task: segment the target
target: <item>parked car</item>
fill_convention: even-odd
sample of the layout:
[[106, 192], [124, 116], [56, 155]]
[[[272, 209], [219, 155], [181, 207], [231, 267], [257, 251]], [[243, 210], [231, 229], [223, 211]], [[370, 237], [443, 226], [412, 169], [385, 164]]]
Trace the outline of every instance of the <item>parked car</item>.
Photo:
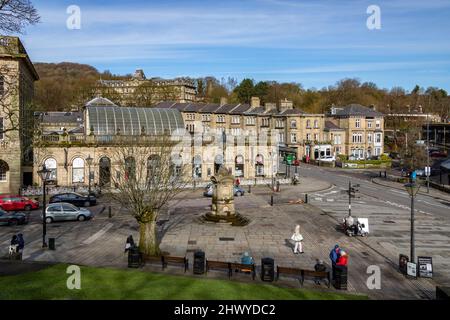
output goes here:
[[28, 216], [25, 214], [21, 212], [8, 212], [0, 209], [0, 225], [11, 225], [26, 224], [28, 221]]
[[87, 209], [83, 208], [79, 208], [69, 203], [54, 203], [47, 206], [46, 211], [46, 223], [51, 223], [55, 221], [73, 221], [77, 220], [80, 221], [84, 221], [88, 219], [93, 218], [93, 213]]
[[63, 202], [72, 204], [79, 207], [83, 206], [86, 207], [95, 205], [97, 201], [95, 196], [94, 195], [86, 196], [88, 195], [83, 195], [76, 193], [60, 193], [62, 194], [58, 194], [51, 197], [49, 203], [58, 203]]
[[439, 151], [435, 150], [430, 152], [430, 156], [436, 158], [443, 158], [447, 157], [447, 154], [443, 151]]
[[[203, 194], [206, 197], [212, 197], [213, 195], [213, 189], [212, 185], [207, 185], [209, 186], [205, 187], [205, 190]], [[245, 192], [240, 186], [236, 186], [235, 184], [234, 189], [234, 196], [242, 196], [246, 193]]]
[[322, 158], [320, 158], [320, 161], [329, 162], [335, 161], [336, 160], [334, 156], [326, 156]]
[[39, 202], [28, 198], [17, 195], [0, 195], [0, 209], [2, 209], [6, 211], [29, 211], [40, 208], [39, 207]]

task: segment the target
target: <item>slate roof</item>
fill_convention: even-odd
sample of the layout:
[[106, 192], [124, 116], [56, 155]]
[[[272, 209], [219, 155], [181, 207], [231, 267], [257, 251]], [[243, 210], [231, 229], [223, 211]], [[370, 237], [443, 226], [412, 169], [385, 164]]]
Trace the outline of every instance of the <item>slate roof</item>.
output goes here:
[[83, 112], [46, 112], [41, 114], [42, 116], [42, 123], [53, 123], [55, 124], [60, 123], [64, 123], [83, 124]]
[[302, 115], [306, 114], [305, 112], [299, 109], [287, 109], [280, 113], [280, 115]]
[[336, 116], [339, 117], [356, 116], [376, 117], [380, 117], [384, 115], [383, 114], [372, 109], [361, 105], [359, 104], [350, 104], [350, 105], [343, 107], [342, 108], [337, 110], [335, 115], [332, 116]]
[[331, 121], [325, 121], [325, 130], [345, 130], [341, 128], [335, 124]]

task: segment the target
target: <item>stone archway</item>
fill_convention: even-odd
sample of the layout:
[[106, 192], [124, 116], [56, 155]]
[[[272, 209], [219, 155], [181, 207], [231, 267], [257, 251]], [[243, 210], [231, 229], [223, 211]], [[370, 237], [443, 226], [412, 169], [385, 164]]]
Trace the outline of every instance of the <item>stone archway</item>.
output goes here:
[[0, 160], [0, 193], [9, 193], [10, 191], [10, 183], [9, 174], [10, 170], [9, 166], [7, 162], [1, 159]]

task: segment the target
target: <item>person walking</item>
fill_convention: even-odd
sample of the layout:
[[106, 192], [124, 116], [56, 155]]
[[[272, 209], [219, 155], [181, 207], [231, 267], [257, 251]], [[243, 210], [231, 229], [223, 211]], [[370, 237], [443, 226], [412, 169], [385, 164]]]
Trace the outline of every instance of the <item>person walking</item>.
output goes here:
[[18, 234], [17, 238], [18, 244], [17, 248], [18, 252], [22, 252], [24, 248], [25, 242], [23, 238], [23, 234], [19, 233], [21, 234]]
[[300, 254], [304, 253], [303, 251], [302, 240], [303, 242], [303, 237], [300, 233], [300, 225], [297, 225], [295, 228], [294, 234], [292, 235], [291, 240], [292, 240], [295, 242], [294, 253], [295, 254], [301, 253]]

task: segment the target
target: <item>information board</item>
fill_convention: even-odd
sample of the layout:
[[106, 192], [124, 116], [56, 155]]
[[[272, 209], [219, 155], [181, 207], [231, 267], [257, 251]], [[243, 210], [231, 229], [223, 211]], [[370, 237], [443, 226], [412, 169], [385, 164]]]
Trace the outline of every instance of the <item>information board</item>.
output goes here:
[[417, 276], [417, 265], [415, 263], [411, 262], [407, 262], [407, 275], [411, 277], [416, 278]]
[[418, 258], [419, 274], [420, 277], [432, 278], [433, 273], [432, 258], [430, 257], [424, 257], [419, 256]]

